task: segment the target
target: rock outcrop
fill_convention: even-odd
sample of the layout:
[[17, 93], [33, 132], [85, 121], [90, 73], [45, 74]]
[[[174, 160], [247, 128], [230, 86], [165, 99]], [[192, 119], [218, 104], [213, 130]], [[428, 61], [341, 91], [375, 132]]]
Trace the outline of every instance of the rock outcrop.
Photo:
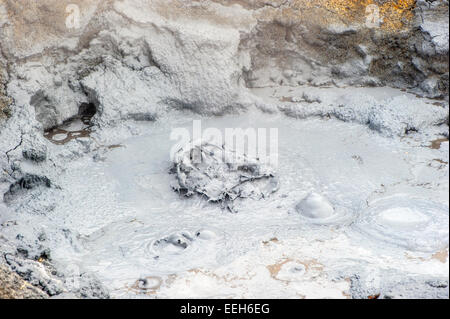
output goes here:
[[44, 293], [44, 292], [28, 283], [15, 273], [10, 271], [6, 266], [0, 265], [0, 299], [44, 299], [48, 298], [48, 295]]

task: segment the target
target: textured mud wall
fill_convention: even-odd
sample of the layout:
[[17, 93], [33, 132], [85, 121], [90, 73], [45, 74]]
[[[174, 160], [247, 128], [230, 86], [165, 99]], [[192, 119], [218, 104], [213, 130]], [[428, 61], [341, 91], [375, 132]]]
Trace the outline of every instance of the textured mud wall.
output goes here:
[[252, 68], [247, 78], [250, 86], [260, 86], [269, 85], [273, 82], [293, 85], [309, 83], [317, 85], [340, 83], [370, 85], [389, 85], [413, 87], [420, 87], [427, 95], [436, 97], [448, 93], [448, 21], [448, 4], [444, 1], [344, 1], [285, 1], [275, 8], [269, 5], [258, 11], [258, 24], [243, 43], [252, 53]]
[[[54, 126], [77, 113], [80, 103], [96, 103], [101, 110], [117, 120], [130, 114], [120, 114], [121, 99], [112, 99], [112, 92], [130, 92], [128, 86], [137, 87], [133, 99], [136, 105], [147, 104], [195, 109], [200, 112], [218, 114], [230, 108], [245, 107], [250, 102], [239, 94], [241, 88], [286, 85], [339, 85], [390, 85], [409, 88], [431, 97], [444, 97], [448, 92], [448, 1], [398, 0], [387, 1], [323, 0], [312, 1], [302, 0], [205, 0], [201, 1], [161, 0], [75, 0], [0, 0], [0, 67], [0, 107], [3, 118], [10, 113], [11, 98], [19, 104], [29, 104], [35, 108], [36, 118], [46, 128]], [[138, 107], [135, 113], [155, 113], [156, 109]], [[143, 96], [144, 90], [154, 90], [154, 97]], [[102, 88], [98, 80], [109, 78]], [[146, 74], [138, 73], [146, 69]]]

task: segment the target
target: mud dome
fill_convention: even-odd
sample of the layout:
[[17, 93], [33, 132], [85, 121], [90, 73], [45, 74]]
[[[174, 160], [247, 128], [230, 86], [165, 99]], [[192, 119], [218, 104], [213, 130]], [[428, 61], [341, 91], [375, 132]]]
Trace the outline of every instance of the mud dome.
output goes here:
[[[345, 1], [318, 1], [313, 8], [310, 1], [249, 1], [207, 0], [203, 1], [151, 0], [69, 1], [78, 4], [82, 14], [79, 29], [68, 31], [64, 23], [66, 0], [48, 0], [42, 7], [32, 0], [0, 2], [0, 265], [0, 280], [10, 280], [8, 287], [17, 287], [19, 277], [37, 289], [35, 296], [61, 298], [181, 298], [185, 297], [252, 298], [448, 298], [449, 257], [448, 28], [448, 1], [401, 1], [407, 7], [397, 13], [397, 1], [377, 1], [389, 15], [378, 30], [366, 28], [363, 4], [336, 11]], [[192, 148], [183, 149], [174, 163], [172, 132], [181, 128], [193, 133], [193, 120], [201, 120], [202, 126], [225, 132], [227, 128], [278, 129], [277, 137], [268, 136], [267, 144], [278, 143], [278, 165], [270, 168], [256, 158], [245, 158], [243, 167], [231, 167], [216, 157], [217, 153], [234, 154], [238, 151], [202, 142], [194, 147], [207, 161], [195, 166], [191, 160]], [[49, 15], [55, 18], [55, 26], [42, 23]]]

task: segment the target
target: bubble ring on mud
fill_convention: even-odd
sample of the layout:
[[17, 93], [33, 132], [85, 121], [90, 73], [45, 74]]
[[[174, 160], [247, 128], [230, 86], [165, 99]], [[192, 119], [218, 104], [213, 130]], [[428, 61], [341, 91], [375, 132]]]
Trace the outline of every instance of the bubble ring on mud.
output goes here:
[[448, 206], [429, 200], [409, 196], [405, 194], [399, 194], [378, 199], [369, 204], [368, 209], [361, 214], [355, 225], [359, 232], [376, 240], [380, 240], [390, 244], [411, 250], [425, 252], [434, 252], [448, 245], [449, 229], [448, 231], [449, 221]]

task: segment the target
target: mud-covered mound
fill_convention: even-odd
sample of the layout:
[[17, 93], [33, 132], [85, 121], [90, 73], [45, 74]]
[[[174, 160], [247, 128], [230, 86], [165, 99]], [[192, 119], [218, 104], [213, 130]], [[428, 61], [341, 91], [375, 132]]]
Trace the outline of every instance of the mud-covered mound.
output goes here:
[[[368, 277], [369, 289], [360, 283], [375, 268], [390, 290], [408, 290], [408, 296], [447, 296], [448, 265], [448, 1], [402, 0], [289, 0], [1, 0], [0, 13], [0, 264], [52, 297], [68, 294], [86, 298], [128, 297], [317, 298], [367, 297], [381, 293]], [[191, 117], [200, 117], [216, 128], [242, 127], [279, 129], [280, 165], [274, 170], [262, 160], [218, 143], [189, 144], [178, 152], [174, 161], [169, 160], [171, 134], [178, 125], [191, 128]], [[386, 276], [386, 269], [394, 269], [398, 282]], [[368, 20], [379, 8], [380, 20]], [[230, 210], [240, 214], [223, 213], [221, 206]], [[428, 284], [429, 278], [442, 278], [436, 283]], [[396, 291], [388, 296], [403, 296]], [[411, 280], [420, 275], [424, 281]], [[172, 164], [174, 174], [167, 174]]]
[[299, 203], [296, 207], [297, 211], [304, 216], [313, 219], [324, 219], [329, 218], [334, 215], [334, 209], [332, 205], [328, 202], [326, 198], [325, 198], [319, 194], [315, 193], [311, 193], [301, 201]]
[[177, 184], [173, 186], [175, 190], [182, 192], [187, 196], [198, 194], [205, 196], [210, 202], [219, 202], [225, 207], [233, 211], [233, 207], [232, 202], [239, 198], [251, 198], [256, 199], [265, 198], [277, 190], [278, 182], [273, 169], [256, 158], [252, 158], [248, 156], [229, 149], [224, 146], [220, 146], [208, 143], [198, 143], [192, 142], [181, 149], [175, 154], [174, 161], [174, 170], [176, 173]]

